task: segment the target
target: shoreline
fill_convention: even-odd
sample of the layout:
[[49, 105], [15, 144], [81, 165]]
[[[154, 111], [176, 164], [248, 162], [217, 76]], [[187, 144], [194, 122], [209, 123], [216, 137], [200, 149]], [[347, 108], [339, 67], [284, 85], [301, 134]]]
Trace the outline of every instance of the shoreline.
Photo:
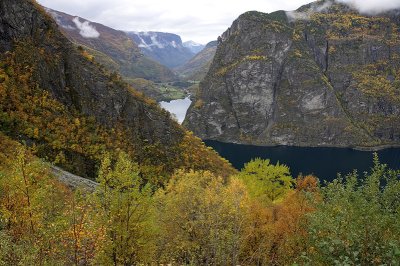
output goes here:
[[281, 147], [287, 147], [308, 148], [331, 148], [346, 149], [350, 149], [358, 151], [366, 151], [375, 152], [387, 149], [393, 149], [400, 148], [400, 144], [394, 145], [396, 144], [390, 144], [374, 146], [347, 146], [325, 145], [288, 145], [286, 144], [264, 145], [248, 143], [230, 142], [222, 141], [214, 139], [202, 139], [203, 142], [212, 141], [220, 142], [226, 144], [242, 145], [251, 146], [270, 148]]

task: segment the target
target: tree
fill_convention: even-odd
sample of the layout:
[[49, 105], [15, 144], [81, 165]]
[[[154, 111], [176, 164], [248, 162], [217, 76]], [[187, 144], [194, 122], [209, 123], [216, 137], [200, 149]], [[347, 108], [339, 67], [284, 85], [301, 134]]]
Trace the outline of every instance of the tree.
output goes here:
[[239, 176], [248, 188], [251, 195], [256, 198], [267, 203], [269, 202], [273, 202], [280, 199], [292, 188], [294, 181], [290, 174], [289, 168], [286, 165], [282, 165], [278, 163], [276, 165], [270, 164], [270, 160], [263, 160], [257, 157], [246, 164], [239, 174]]
[[130, 158], [124, 153], [120, 153], [117, 161], [113, 167], [110, 158], [107, 154], [102, 162], [97, 180], [100, 184], [96, 193], [97, 202], [100, 213], [97, 218], [104, 229], [106, 233], [103, 249], [98, 255], [98, 263], [104, 264], [125, 265], [131, 265], [139, 263], [149, 263], [152, 258], [152, 236], [151, 213], [150, 209], [151, 205], [151, 188], [141, 183], [139, 175], [138, 166], [130, 161]]
[[58, 264], [63, 262], [59, 256], [62, 250], [60, 242], [61, 235], [65, 228], [63, 216], [64, 202], [69, 192], [67, 188], [56, 181], [51, 177], [45, 164], [36, 158], [34, 158], [26, 148], [21, 145], [15, 145], [16, 151], [8, 162], [8, 165], [2, 166], [4, 172], [0, 177], [0, 245], [1, 249], [9, 250], [1, 256], [4, 263], [13, 265], [20, 264], [26, 265], [33, 264]]
[[255, 198], [252, 199], [251, 203], [250, 221], [249, 225], [245, 228], [246, 240], [242, 254], [242, 262], [246, 265], [291, 265], [303, 251], [306, 250], [307, 228], [307, 215], [315, 210], [314, 203], [318, 198], [318, 180], [312, 176], [305, 177], [299, 177], [296, 181], [296, 188], [287, 192], [278, 202], [272, 203], [267, 205]]
[[317, 210], [311, 215], [308, 221], [309, 227], [309, 248], [305, 259], [312, 264], [325, 265], [352, 265], [356, 264], [363, 265], [398, 265], [400, 261], [400, 226], [399, 222], [400, 216], [400, 182], [399, 178], [400, 172], [388, 169], [386, 165], [380, 163], [375, 153], [373, 169], [362, 178], [355, 172], [344, 177], [340, 177], [322, 189], [322, 201], [317, 206]]
[[207, 171], [193, 172], [178, 171], [165, 188], [158, 191], [156, 195], [157, 218], [160, 230], [159, 237], [159, 263], [166, 263], [175, 262], [179, 264], [212, 265], [238, 264], [243, 241], [243, 234], [247, 221], [248, 206], [247, 201], [248, 197], [244, 185], [238, 180], [232, 180], [229, 184], [225, 185], [222, 179]]

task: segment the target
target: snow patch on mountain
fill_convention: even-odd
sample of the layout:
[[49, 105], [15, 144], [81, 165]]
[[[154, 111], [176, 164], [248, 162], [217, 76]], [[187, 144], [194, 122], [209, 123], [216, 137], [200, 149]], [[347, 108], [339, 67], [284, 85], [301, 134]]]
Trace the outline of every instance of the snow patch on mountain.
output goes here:
[[202, 50], [203, 50], [205, 46], [203, 44], [197, 43], [193, 41], [189, 40], [191, 41], [184, 42], [183, 45], [185, 47], [189, 49], [192, 53], [196, 54]]

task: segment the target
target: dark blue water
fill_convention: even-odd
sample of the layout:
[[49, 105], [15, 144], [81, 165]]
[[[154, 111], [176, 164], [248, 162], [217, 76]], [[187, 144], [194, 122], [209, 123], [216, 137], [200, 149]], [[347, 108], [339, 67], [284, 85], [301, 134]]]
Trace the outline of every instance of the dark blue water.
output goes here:
[[[272, 163], [276, 164], [278, 162], [288, 165], [293, 176], [297, 177], [301, 172], [303, 175], [314, 174], [322, 180], [330, 181], [336, 178], [338, 173], [346, 174], [352, 172], [355, 168], [360, 174], [365, 171], [369, 171], [373, 163], [373, 152], [367, 151], [361, 151], [345, 148], [313, 148], [280, 146], [274, 147], [265, 147], [246, 145], [241, 145], [208, 140], [204, 142], [209, 146], [213, 147], [220, 155], [230, 161], [235, 168], [239, 170], [248, 162], [253, 158], [257, 158], [270, 159]], [[394, 169], [400, 169], [400, 148], [391, 148], [382, 150], [377, 152], [381, 162], [387, 164]]]

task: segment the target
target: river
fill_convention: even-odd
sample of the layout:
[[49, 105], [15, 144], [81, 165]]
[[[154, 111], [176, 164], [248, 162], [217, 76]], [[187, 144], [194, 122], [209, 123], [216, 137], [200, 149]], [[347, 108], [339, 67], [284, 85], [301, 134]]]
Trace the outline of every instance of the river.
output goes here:
[[186, 115], [186, 113], [191, 103], [190, 97], [187, 97], [184, 99], [173, 100], [169, 102], [163, 102], [165, 101], [160, 102], [160, 106], [171, 113], [171, 114], [175, 116], [179, 123], [182, 124]]

